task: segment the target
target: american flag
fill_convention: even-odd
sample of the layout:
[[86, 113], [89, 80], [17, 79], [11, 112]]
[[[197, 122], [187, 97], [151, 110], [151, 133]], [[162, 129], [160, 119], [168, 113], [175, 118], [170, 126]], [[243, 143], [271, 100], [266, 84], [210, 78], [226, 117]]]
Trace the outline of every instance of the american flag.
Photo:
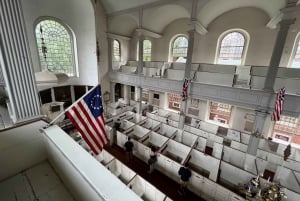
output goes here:
[[279, 92], [277, 93], [276, 97], [274, 110], [272, 115], [271, 118], [272, 121], [278, 121], [280, 120], [280, 116], [282, 112], [283, 108], [284, 99], [285, 93], [285, 88], [281, 88]]
[[189, 82], [187, 78], [185, 78], [183, 83], [182, 96], [182, 101], [185, 101], [187, 98], [187, 94], [188, 86]]
[[101, 89], [100, 84], [94, 88], [86, 95], [81, 98], [69, 108], [66, 112], [66, 114], [76, 128], [81, 134], [83, 138], [88, 145], [94, 153], [94, 154], [98, 155], [102, 150], [104, 145], [108, 142], [107, 135], [105, 128], [105, 122], [103, 114], [103, 109], [101, 93]]

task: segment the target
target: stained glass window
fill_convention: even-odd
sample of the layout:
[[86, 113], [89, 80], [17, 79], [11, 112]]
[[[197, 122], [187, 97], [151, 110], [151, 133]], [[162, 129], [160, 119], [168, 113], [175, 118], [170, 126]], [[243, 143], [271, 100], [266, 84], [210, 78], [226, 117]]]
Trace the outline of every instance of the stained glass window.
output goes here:
[[[65, 27], [56, 21], [47, 19], [47, 20], [40, 21], [37, 25], [35, 29], [36, 38], [37, 42], [38, 52], [40, 60], [41, 69], [44, 70], [48, 68], [49, 71], [65, 73], [69, 76], [75, 76], [75, 66], [74, 57], [73, 42], [70, 34]], [[45, 50], [46, 58], [44, 55], [42, 49], [47, 49]], [[41, 45], [44, 40], [44, 47]]]

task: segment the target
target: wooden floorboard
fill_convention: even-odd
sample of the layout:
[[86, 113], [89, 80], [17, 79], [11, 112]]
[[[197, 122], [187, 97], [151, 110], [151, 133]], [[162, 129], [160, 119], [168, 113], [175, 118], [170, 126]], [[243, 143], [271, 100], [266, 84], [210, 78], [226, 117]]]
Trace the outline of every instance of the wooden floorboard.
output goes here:
[[176, 201], [205, 201], [204, 199], [200, 197], [189, 191], [187, 195], [183, 196], [179, 195], [178, 191], [179, 189], [179, 184], [160, 172], [156, 170], [155, 170], [150, 174], [147, 173], [148, 169], [148, 165], [143, 161], [139, 159], [135, 156], [132, 161], [128, 163], [126, 161], [126, 157], [125, 153], [123, 149], [115, 145], [112, 146], [106, 146], [105, 149], [106, 150], [110, 153], [116, 158], [126, 165], [147, 181], [153, 185], [163, 193], [165, 194], [173, 200]]

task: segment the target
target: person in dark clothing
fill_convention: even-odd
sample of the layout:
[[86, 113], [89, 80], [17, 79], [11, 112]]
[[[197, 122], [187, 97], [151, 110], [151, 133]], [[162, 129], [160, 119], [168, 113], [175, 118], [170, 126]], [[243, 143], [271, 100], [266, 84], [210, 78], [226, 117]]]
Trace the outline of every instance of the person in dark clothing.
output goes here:
[[156, 147], [154, 146], [152, 146], [151, 149], [150, 153], [150, 157], [148, 161], [149, 169], [148, 174], [149, 172], [149, 174], [153, 172], [155, 163], [157, 162], [157, 156], [159, 156], [159, 153]]
[[114, 123], [114, 126], [116, 130], [116, 131], [120, 131], [121, 122], [120, 119], [116, 119], [118, 120]]
[[185, 195], [186, 194], [187, 186], [189, 180], [191, 176], [191, 170], [189, 168], [189, 164], [187, 163], [185, 163], [185, 165], [181, 167], [180, 168], [178, 172], [178, 173], [180, 176], [180, 188], [179, 192], [181, 195]]
[[130, 162], [132, 160], [133, 156], [133, 149], [134, 145], [133, 142], [132, 142], [130, 137], [128, 137], [128, 139], [126, 143], [124, 144], [125, 152], [126, 152], [127, 162]]

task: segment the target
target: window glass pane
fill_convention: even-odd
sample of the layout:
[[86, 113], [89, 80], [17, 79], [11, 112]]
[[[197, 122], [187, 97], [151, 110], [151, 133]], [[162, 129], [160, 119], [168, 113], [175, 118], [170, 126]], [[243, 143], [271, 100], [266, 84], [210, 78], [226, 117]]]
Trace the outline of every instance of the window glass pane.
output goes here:
[[273, 131], [272, 136], [274, 140], [275, 141], [286, 144], [292, 143], [300, 145], [300, 132], [299, 119], [295, 117], [293, 117], [281, 115], [280, 120], [280, 121], [275, 122], [274, 128]]
[[299, 40], [297, 48], [295, 54], [292, 64], [292, 67], [296, 68], [300, 68], [300, 36], [298, 37], [299, 39], [297, 40]]
[[230, 119], [231, 115], [231, 110], [232, 106], [228, 104], [215, 102], [211, 102], [210, 105], [210, 112], [209, 119], [219, 123], [225, 124], [229, 124]]
[[151, 54], [152, 44], [150, 40], [144, 40], [143, 43], [143, 61], [151, 61]]
[[121, 54], [120, 49], [120, 42], [116, 40], [114, 40], [113, 43], [113, 61], [120, 61]]
[[[74, 68], [75, 70], [74, 61], [74, 57], [72, 45], [72, 40], [70, 35], [63, 25], [57, 22], [52, 20], [42, 20], [36, 27], [35, 31], [37, 42], [38, 51], [42, 70], [48, 69], [48, 70], [56, 72], [65, 73], [70, 76], [75, 76]], [[42, 44], [43, 40], [46, 48], [46, 59], [44, 56], [42, 49]]]
[[188, 40], [187, 38], [183, 36], [178, 36], [174, 41], [172, 47], [172, 61], [175, 62], [186, 62], [187, 52], [188, 44]]
[[218, 59], [217, 62], [219, 64], [224, 64], [239, 65], [242, 63], [243, 51], [245, 43], [245, 39], [243, 35], [241, 33], [237, 32], [231, 32], [224, 37], [221, 42]]

